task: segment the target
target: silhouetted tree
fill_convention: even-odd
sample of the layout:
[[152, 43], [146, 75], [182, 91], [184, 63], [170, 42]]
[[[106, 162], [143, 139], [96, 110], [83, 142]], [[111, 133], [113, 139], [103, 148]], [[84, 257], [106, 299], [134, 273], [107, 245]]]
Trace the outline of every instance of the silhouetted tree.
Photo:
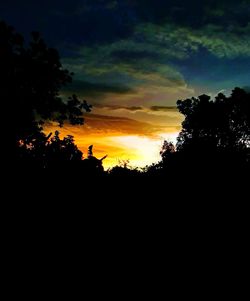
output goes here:
[[172, 170], [176, 168], [176, 166], [175, 161], [177, 152], [176, 151], [175, 145], [171, 142], [165, 140], [160, 151], [161, 158], [162, 158], [160, 162], [156, 163], [154, 163], [150, 166], [146, 166], [143, 170], [145, 174], [152, 176], [159, 176], [166, 175], [166, 173], [168, 173], [172, 172]]
[[81, 165], [83, 168], [85, 174], [92, 175], [103, 175], [104, 173], [103, 161], [107, 156], [107, 155], [100, 159], [97, 159], [93, 154], [93, 145], [90, 145], [88, 149], [88, 157], [82, 161]]
[[213, 101], [208, 95], [202, 95], [197, 98], [192, 98], [177, 102], [178, 110], [186, 117], [182, 124], [182, 129], [178, 137], [177, 147], [177, 151], [183, 154], [188, 154], [186, 161], [198, 160], [203, 164], [208, 163], [209, 166], [211, 163], [220, 164], [224, 164], [224, 167], [235, 164], [245, 164], [249, 157], [250, 139], [250, 94], [239, 88], [235, 88], [232, 92], [231, 96], [227, 97], [221, 93]]
[[172, 142], [168, 142], [166, 139], [164, 142], [161, 150], [160, 153], [161, 156], [163, 161], [169, 160], [168, 159], [169, 157], [174, 154], [176, 150], [175, 151], [175, 147], [173, 143]]
[[114, 168], [109, 169], [108, 173], [110, 176], [117, 177], [126, 177], [137, 176], [137, 177], [143, 174], [142, 171], [135, 167], [130, 166], [129, 161], [130, 160], [120, 160], [119, 163], [119, 165], [112, 167]]
[[34, 137], [45, 139], [37, 134], [41, 132], [44, 121], [49, 120], [57, 121], [61, 126], [65, 120], [69, 120], [73, 124], [82, 124], [83, 120], [82, 116], [84, 111], [89, 111], [90, 107], [85, 101], [81, 101], [74, 95], [67, 100], [63, 100], [60, 96], [60, 89], [64, 86], [72, 81], [72, 73], [62, 67], [58, 52], [54, 49], [48, 47], [37, 32], [32, 32], [32, 39], [29, 44], [25, 44], [23, 38], [20, 34], [16, 33], [14, 29], [3, 22], [0, 22], [0, 64], [1, 68], [0, 77], [0, 94], [1, 104], [9, 120], [8, 131], [8, 140], [7, 144], [10, 150], [15, 151], [21, 140], [27, 143], [34, 140]]
[[[224, 173], [235, 168], [249, 168], [250, 162], [250, 94], [239, 88], [235, 88], [232, 92], [231, 96], [227, 97], [221, 93], [213, 101], [208, 95], [202, 95], [197, 98], [192, 98], [177, 102], [177, 106], [179, 110], [185, 117], [182, 125], [182, 129], [178, 137], [176, 149], [172, 142], [165, 141], [160, 152], [162, 159], [161, 161], [145, 168], [144, 171], [147, 175], [161, 175], [172, 177], [178, 175], [189, 177], [193, 174], [200, 172], [204, 175], [207, 173], [215, 175], [217, 171]], [[229, 172], [228, 175], [236, 175]]]
[[239, 88], [235, 88], [230, 97], [227, 97], [221, 93], [216, 97], [214, 101], [210, 99], [210, 96], [204, 95], [195, 98], [187, 99], [183, 101], [178, 100], [177, 105], [179, 111], [186, 117], [182, 124], [182, 130], [178, 138], [177, 148], [178, 150], [187, 149], [193, 145], [197, 145], [201, 147], [205, 147], [211, 149], [215, 149], [240, 150], [245, 149], [250, 146], [250, 94]]
[[58, 168], [63, 169], [71, 167], [76, 167], [75, 161], [80, 166], [82, 158], [82, 153], [75, 144], [74, 141], [73, 136], [69, 135], [60, 140], [59, 131], [55, 131], [54, 137], [51, 133], [47, 136], [42, 133], [38, 132], [36, 137], [34, 137], [33, 141], [26, 143], [28, 142], [24, 140], [20, 142], [19, 151], [19, 155], [22, 160], [21, 164], [25, 164], [25, 168], [42, 169], [52, 169]]

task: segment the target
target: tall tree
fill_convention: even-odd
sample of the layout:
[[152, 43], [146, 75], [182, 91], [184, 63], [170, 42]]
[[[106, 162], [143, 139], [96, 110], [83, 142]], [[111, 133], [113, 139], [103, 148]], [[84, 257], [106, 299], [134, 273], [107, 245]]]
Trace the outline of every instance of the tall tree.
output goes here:
[[16, 149], [20, 140], [26, 140], [31, 141], [34, 135], [41, 131], [43, 123], [47, 120], [57, 121], [61, 126], [66, 119], [73, 124], [83, 124], [83, 111], [90, 111], [90, 107], [85, 101], [81, 101], [74, 95], [67, 100], [63, 100], [60, 94], [61, 88], [72, 81], [72, 73], [62, 67], [57, 50], [48, 47], [38, 33], [33, 32], [30, 44], [25, 44], [23, 37], [19, 34], [11, 27], [0, 21], [0, 64], [1, 68], [0, 77], [0, 98], [2, 107], [4, 107], [4, 113], [7, 117], [9, 121], [8, 128], [8, 145], [12, 150]]

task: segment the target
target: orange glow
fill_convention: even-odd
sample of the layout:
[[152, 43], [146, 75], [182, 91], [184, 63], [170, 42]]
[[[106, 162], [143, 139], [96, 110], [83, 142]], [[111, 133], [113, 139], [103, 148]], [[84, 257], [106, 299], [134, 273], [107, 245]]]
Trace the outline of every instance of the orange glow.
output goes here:
[[[83, 157], [87, 157], [88, 146], [94, 144], [93, 153], [97, 158], [101, 158], [107, 154], [108, 156], [103, 162], [104, 168], [107, 169], [117, 165], [124, 160], [129, 160], [129, 165], [135, 167], [142, 167], [159, 161], [160, 157], [159, 153], [164, 140], [165, 139], [175, 142], [178, 133], [176, 127], [177, 126], [157, 126], [127, 118], [115, 117], [100, 115], [90, 114], [85, 117], [85, 124], [82, 126], [73, 126], [66, 124], [63, 128], [59, 128], [60, 136], [73, 135], [78, 148], [83, 152]], [[46, 133], [53, 132], [58, 129], [58, 125], [50, 123], [46, 126], [45, 131]]]

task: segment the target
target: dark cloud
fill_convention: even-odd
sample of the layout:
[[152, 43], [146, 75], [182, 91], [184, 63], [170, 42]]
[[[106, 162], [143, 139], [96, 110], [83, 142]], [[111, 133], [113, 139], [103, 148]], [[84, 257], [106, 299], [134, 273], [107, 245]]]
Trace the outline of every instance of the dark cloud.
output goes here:
[[87, 82], [89, 81], [74, 80], [73, 83], [67, 86], [64, 91], [64, 94], [71, 94], [73, 93], [78, 94], [84, 96], [92, 96], [100, 94], [112, 93], [119, 94], [124, 94], [128, 93], [132, 91], [132, 89], [124, 85], [110, 85], [101, 83]]
[[[72, 135], [76, 136], [80, 134], [84, 137], [84, 134], [101, 134], [105, 136], [105, 134], [112, 135], [122, 134], [129, 135], [136, 135], [151, 136], [160, 131], [161, 127], [157, 125], [153, 125], [150, 123], [144, 121], [140, 121], [129, 118], [124, 117], [110, 116], [91, 113], [84, 115], [84, 126], [72, 126], [66, 123], [61, 131], [65, 130], [66, 131], [70, 129]], [[50, 128], [57, 125], [54, 123], [47, 123], [46, 126]]]
[[117, 105], [99, 104], [94, 104], [93, 107], [110, 110], [112, 111], [121, 110], [125, 110], [133, 112], [139, 111], [146, 112], [178, 112], [178, 110], [176, 106], [152, 106], [148, 108], [140, 106], [127, 106]]
[[96, 104], [94, 104], [93, 107], [105, 109], [110, 110], [125, 110], [133, 112], [138, 111], [144, 110], [143, 109], [143, 107], [139, 106], [126, 106], [112, 105]]
[[152, 111], [160, 111], [167, 112], [172, 111], [170, 112], [174, 111], [177, 111], [177, 108], [173, 106], [151, 106], [150, 109]]
[[135, 22], [133, 22], [133, 13], [125, 1], [112, 1], [100, 1], [96, 0], [90, 1], [86, 0], [58, 1], [60, 0], [46, 1], [16, 1], [18, 0], [0, 4], [1, 18], [14, 25], [19, 30], [26, 34], [33, 30], [41, 31], [47, 40], [53, 45], [61, 45], [65, 43], [77, 45], [81, 43], [85, 45], [111, 42], [117, 39], [122, 39], [126, 38], [132, 33]]
[[125, 62], [137, 62], [135, 61], [146, 59], [155, 60], [159, 58], [159, 54], [155, 52], [149, 51], [145, 49], [146, 50], [139, 50], [135, 48], [136, 49], [130, 50], [125, 50], [127, 49], [121, 50], [116, 50], [110, 53], [110, 54], [114, 60]]
[[197, 28], [204, 26], [206, 24], [212, 24], [232, 26], [245, 25], [249, 22], [250, 10], [250, 0], [244, 0], [233, 1], [229, 0], [191, 0], [187, 1], [179, 0], [93, 0], [76, 0], [68, 1], [64, 0], [23, 1], [13, 0], [11, 1], [1, 1], [0, 6], [1, 18], [12, 24], [19, 30], [26, 34], [33, 30], [38, 30], [42, 32], [46, 39], [52, 44], [62, 45], [64, 43], [81, 44], [88, 45], [104, 43], [109, 43], [116, 40], [129, 38], [138, 24], [143, 23], [163, 24], [167, 23], [171, 23]]
[[[241, 86], [248, 85], [249, 79], [250, 42], [250, 0], [150, 0], [45, 0], [41, 1], [25, 0], [0, 1], [1, 19], [5, 20], [26, 36], [33, 30], [40, 31], [48, 44], [58, 49], [63, 59], [71, 59], [76, 58], [76, 81], [63, 92], [67, 93], [79, 93], [83, 96], [92, 96], [99, 98], [111, 93], [119, 95], [130, 93], [138, 100], [136, 93], [143, 93], [145, 86], [152, 91], [150, 104], [161, 101], [170, 89], [177, 87], [183, 90], [182, 94], [192, 91], [198, 86], [211, 92], [211, 85], [215, 90], [233, 88], [234, 85]], [[241, 64], [234, 60], [243, 58]], [[79, 51], [88, 48], [88, 53]], [[140, 99], [146, 99], [142, 94]], [[173, 99], [172, 94], [169, 98]]]
[[187, 1], [179, 0], [160, 0], [156, 1], [152, 0], [142, 0], [132, 1], [132, 0], [128, 2], [134, 2], [134, 8], [138, 17], [146, 22], [149, 22], [157, 24], [162, 24], [166, 22], [170, 22], [189, 26], [196, 28], [208, 23], [227, 24], [238, 23], [246, 25], [248, 23], [249, 13], [250, 12], [249, 8], [250, 0], [241, 0], [237, 1], [233, 0], [202, 0], [204, 1], [196, 0], [191, 0]]

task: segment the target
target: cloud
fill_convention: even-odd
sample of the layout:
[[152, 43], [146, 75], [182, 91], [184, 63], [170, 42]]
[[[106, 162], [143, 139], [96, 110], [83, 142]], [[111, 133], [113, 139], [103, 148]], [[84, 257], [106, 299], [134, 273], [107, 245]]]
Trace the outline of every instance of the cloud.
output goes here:
[[111, 43], [121, 40], [130, 39], [133, 35], [135, 29], [138, 25], [150, 23], [164, 27], [166, 23], [172, 24], [183, 27], [189, 27], [193, 29], [198, 29], [203, 27], [207, 24], [213, 24], [221, 26], [245, 26], [249, 20], [249, 0], [205, 0], [201, 1], [193, 0], [186, 1], [180, 0], [138, 0], [134, 1], [130, 0], [93, 0], [53, 1], [44, 0], [39, 6], [33, 1], [27, 1], [13, 0], [8, 3], [8, 1], [1, 1], [0, 6], [1, 16], [18, 28], [29, 30], [28, 26], [45, 33], [46, 40], [55, 41], [59, 45], [78, 45], [81, 43], [86, 46], [90, 46]]
[[[167, 53], [163, 48], [157, 47], [157, 45], [151, 46], [146, 44], [142, 45], [134, 41], [130, 40], [128, 41], [121, 41], [110, 44], [106, 46], [102, 45], [94, 49], [86, 47], [78, 49], [78, 58], [64, 58], [64, 66], [75, 73], [75, 76], [78, 81], [83, 81], [100, 83], [103, 89], [103, 99], [110, 98], [109, 93], [126, 94], [130, 99], [147, 98], [147, 95], [154, 94], [152, 101], [157, 101], [157, 93], [162, 96], [166, 90], [176, 92], [185, 90], [190, 93], [184, 78], [181, 73], [168, 63], [169, 54], [172, 57], [174, 56]], [[94, 92], [95, 86], [90, 85], [90, 90]], [[113, 89], [106, 89], [111, 86]], [[99, 90], [98, 84], [96, 87]]]
[[[73, 126], [66, 123], [62, 129], [58, 130], [64, 135], [67, 133], [80, 138], [81, 136], [83, 137], [86, 135], [102, 135], [106, 134], [110, 136], [125, 135], [154, 136], [158, 133], [162, 131], [164, 127], [158, 125], [154, 125], [148, 122], [142, 121], [138, 121], [130, 118], [104, 115], [90, 113], [84, 115], [84, 126]], [[49, 129], [53, 131], [57, 128], [57, 124], [52, 122], [48, 122], [45, 127], [46, 132]]]
[[[71, 87], [81, 92], [82, 96], [89, 96], [104, 100], [113, 99], [112, 95], [121, 97], [122, 101], [126, 99], [124, 106], [128, 105], [133, 106], [130, 102], [134, 99], [137, 107], [141, 105], [138, 99], [146, 100], [151, 98], [151, 102], [160, 101], [165, 92], [167, 100], [171, 97], [175, 100], [181, 97], [189, 97], [193, 90], [188, 84], [188, 79], [193, 80], [198, 74], [201, 79], [201, 71], [208, 77], [208, 72], [211, 68], [205, 61], [203, 70], [199, 69], [200, 64], [192, 66], [189, 62], [209, 55], [220, 60], [231, 60], [239, 58], [250, 59], [250, 23], [244, 27], [238, 24], [231, 26], [208, 24], [195, 28], [169, 22], [157, 24], [140, 22], [134, 27], [134, 31], [127, 39], [118, 39], [109, 43], [102, 43], [94, 46], [77, 46], [74, 56], [63, 58], [64, 66], [75, 72], [76, 83]], [[223, 73], [222, 76], [228, 76], [214, 66], [215, 70], [214, 74]], [[192, 76], [186, 78], [185, 67]]]
[[[143, 52], [143, 46], [133, 41], [120, 41], [106, 46], [102, 45], [94, 49], [86, 47], [78, 49], [78, 57], [70, 58], [63, 58], [64, 66], [75, 73], [76, 84], [73, 83], [70, 90], [71, 92], [75, 90], [80, 92], [80, 96], [86, 97], [92, 102], [111, 104], [121, 106], [125, 109], [125, 107], [138, 107], [148, 105], [149, 102], [153, 103], [157, 102], [160, 103], [162, 99], [166, 100], [171, 99], [171, 104], [184, 95], [184, 97], [189, 96], [191, 91], [181, 73], [171, 66], [163, 59], [166, 54], [159, 54], [157, 46], [153, 49]], [[159, 55], [162, 58], [156, 60]], [[132, 45], [131, 50], [127, 49]], [[125, 59], [121, 59], [124, 55]]]
[[90, 82], [82, 80], [75, 80], [65, 88], [64, 93], [70, 94], [75, 93], [79, 93], [86, 96], [93, 95], [103, 94], [106, 93], [125, 94], [132, 91], [132, 88], [130, 88], [124, 85], [116, 84], [107, 84], [99, 82]]
[[178, 111], [176, 107], [172, 106], [151, 106], [150, 109], [151, 111], [155, 111], [158, 112], [156, 111], [170, 112], [174, 112]]
[[184, 26], [168, 23], [161, 25], [147, 23], [145, 24], [140, 24], [136, 30], [138, 35], [142, 35], [144, 40], [149, 41], [161, 47], [167, 47], [170, 52], [176, 52], [180, 58], [185, 59], [196, 53], [201, 51], [201, 47], [205, 49], [210, 53], [220, 58], [226, 57], [227, 58], [234, 58], [238, 56], [243, 56], [250, 57], [250, 44], [249, 40], [250, 30], [250, 23], [243, 26], [238, 25], [224, 26], [211, 23], [198, 28], [193, 28], [189, 26]]
[[120, 105], [108, 105], [102, 104], [95, 106], [94, 104], [91, 114], [103, 115], [115, 117], [127, 118], [139, 121], [144, 123], [148, 123], [156, 125], [161, 127], [165, 127], [180, 126], [183, 120], [183, 115], [179, 113], [176, 107], [153, 106], [153, 108], [149, 107], [142, 106], [136, 107], [124, 107]]
[[110, 110], [113, 111], [120, 110], [124, 110], [134, 112], [143, 110], [143, 107], [139, 106], [121, 106], [117, 105], [99, 104], [94, 104], [93, 107], [104, 109]]
[[113, 111], [122, 110], [132, 112], [139, 112], [137, 111], [149, 113], [159, 112], [174, 113], [178, 112], [178, 110], [176, 106], [153, 106], [149, 107], [137, 106], [127, 106], [117, 105], [101, 104], [95, 103], [97, 104], [93, 104], [93, 108], [95, 108]]
[[[215, 77], [218, 84], [226, 77], [231, 79], [235, 75], [230, 72], [224, 71], [227, 61], [239, 58], [250, 60], [250, 45], [249, 0], [241, 0], [237, 1], [225, 0], [217, 1], [213, 0], [195, 1], [167, 0], [163, 1], [143, 0], [132, 1], [128, 0], [119, 1], [77, 0], [70, 4], [63, 1], [61, 6], [44, 1], [41, 15], [35, 16], [37, 20], [44, 20], [45, 13], [48, 18], [46, 23], [38, 21], [44, 26], [36, 28], [44, 32], [52, 43], [56, 43], [63, 56], [63, 65], [75, 73], [73, 84], [65, 89], [65, 94], [77, 93], [91, 101], [119, 105], [126, 107], [148, 107], [154, 103], [172, 105], [177, 99], [189, 97], [194, 91], [195, 83], [203, 87]], [[195, 59], [205, 60], [203, 70], [199, 64], [191, 66]], [[211, 57], [223, 61], [223, 66], [215, 63], [211, 65]], [[242, 68], [236, 71], [242, 77]], [[18, 5], [21, 11], [16, 14], [22, 15], [22, 7]], [[35, 17], [30, 14], [28, 19]], [[36, 15], [39, 10], [34, 9]], [[218, 72], [221, 76], [218, 80]], [[47, 24], [51, 25], [46, 29]]]
[[[197, 28], [209, 23], [214, 22], [221, 24], [243, 23], [242, 15], [246, 17], [249, 16], [249, 8], [250, 0], [241, 0], [237, 1], [231, 0], [205, 0], [201, 1], [193, 0], [186, 1], [180, 0], [168, 0], [155, 2], [154, 0], [136, 0], [134, 6], [134, 7], [138, 17], [142, 22], [152, 23], [160, 25], [164, 24], [167, 22], [178, 24], [182, 26], [190, 26], [193, 28]], [[247, 19], [245, 18], [245, 23]]]
[[110, 54], [113, 60], [116, 61], [121, 62], [119, 61], [130, 63], [135, 63], [138, 59], [139, 61], [144, 60], [155, 60], [160, 59], [160, 54], [159, 52], [145, 49], [139, 49], [142, 48], [138, 46], [142, 46], [140, 45], [134, 45], [138, 47], [137, 48], [131, 49], [129, 50], [125, 48], [126, 49], [121, 49], [112, 51]]

